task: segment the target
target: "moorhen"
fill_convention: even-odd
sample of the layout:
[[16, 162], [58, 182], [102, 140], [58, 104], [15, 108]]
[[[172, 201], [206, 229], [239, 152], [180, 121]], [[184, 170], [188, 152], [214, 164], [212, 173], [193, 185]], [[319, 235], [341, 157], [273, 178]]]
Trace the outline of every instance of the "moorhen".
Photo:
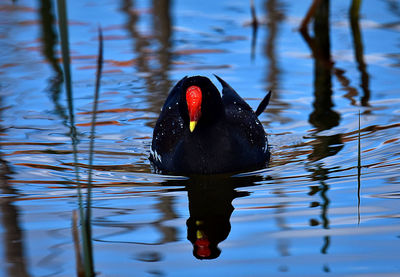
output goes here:
[[209, 174], [241, 172], [259, 169], [266, 166], [270, 156], [266, 134], [258, 118], [268, 104], [270, 97], [270, 91], [264, 98], [255, 113], [251, 108], [235, 91], [232, 87], [219, 77], [215, 75], [222, 86], [222, 98], [218, 90], [208, 78], [202, 76], [184, 77], [171, 90], [165, 102], [154, 129], [151, 149], [149, 158], [156, 172], [166, 174]]

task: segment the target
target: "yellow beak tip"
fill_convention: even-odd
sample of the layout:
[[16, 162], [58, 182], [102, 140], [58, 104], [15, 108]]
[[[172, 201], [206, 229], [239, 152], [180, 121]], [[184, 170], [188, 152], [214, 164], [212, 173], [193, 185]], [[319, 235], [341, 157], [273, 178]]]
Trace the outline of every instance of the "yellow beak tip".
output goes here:
[[192, 132], [193, 132], [197, 123], [197, 121], [190, 121], [189, 128], [191, 133]]

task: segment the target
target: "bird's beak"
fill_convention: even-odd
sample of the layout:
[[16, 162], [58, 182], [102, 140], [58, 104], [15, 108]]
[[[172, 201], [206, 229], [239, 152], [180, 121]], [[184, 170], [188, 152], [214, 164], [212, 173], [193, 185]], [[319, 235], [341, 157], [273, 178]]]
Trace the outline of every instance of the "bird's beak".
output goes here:
[[190, 125], [189, 126], [190, 132], [193, 132], [197, 123], [197, 121], [190, 121]]
[[188, 108], [188, 112], [190, 121], [189, 128], [190, 132], [193, 132], [198, 121], [200, 119], [201, 113], [202, 94], [201, 89], [197, 86], [190, 86], [186, 91], [186, 99]]

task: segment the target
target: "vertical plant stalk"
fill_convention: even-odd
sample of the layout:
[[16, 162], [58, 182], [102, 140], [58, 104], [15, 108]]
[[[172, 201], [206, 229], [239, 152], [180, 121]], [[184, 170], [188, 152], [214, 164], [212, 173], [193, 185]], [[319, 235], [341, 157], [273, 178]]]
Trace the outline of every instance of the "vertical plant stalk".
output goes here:
[[75, 167], [75, 174], [77, 185], [78, 200], [80, 219], [83, 254], [83, 259], [85, 276], [94, 276], [93, 269], [93, 263], [91, 257], [91, 241], [87, 241], [91, 237], [87, 229], [87, 224], [85, 224], [85, 214], [82, 202], [82, 197], [81, 184], [79, 174], [77, 151], [77, 146], [78, 142], [76, 129], [75, 126], [74, 114], [73, 99], [72, 82], [70, 66], [68, 23], [67, 9], [65, 0], [57, 0], [57, 9], [59, 26], [61, 46], [64, 74], [64, 78], [66, 91], [69, 116], [70, 133], [69, 134], [72, 142], [74, 163]]
[[78, 143], [74, 117], [73, 96], [71, 74], [70, 68], [69, 41], [67, 13], [66, 7], [65, 0], [57, 0], [58, 21], [59, 25], [60, 37], [61, 43], [62, 57], [64, 76], [64, 82], [66, 90], [68, 108], [69, 116], [70, 137], [72, 142], [73, 152], [73, 156], [75, 167], [75, 175], [77, 184], [78, 196], [80, 211], [80, 215], [83, 219], [82, 199], [81, 194], [81, 187], [79, 175], [79, 169], [77, 166], [77, 145]]
[[98, 106], [99, 93], [101, 76], [103, 63], [103, 37], [101, 28], [99, 26], [98, 35], [98, 39], [99, 43], [97, 63], [96, 77], [96, 81], [94, 95], [91, 124], [90, 137], [89, 151], [88, 180], [87, 192], [86, 207], [85, 224], [87, 233], [87, 241], [88, 243], [87, 252], [89, 256], [91, 268], [90, 271], [91, 275], [89, 276], [94, 276], [92, 244], [91, 231], [91, 205], [92, 183], [92, 174], [94, 151], [95, 131], [97, 110]]
[[361, 127], [360, 121], [361, 115], [359, 110], [358, 121], [358, 157], [357, 174], [358, 188], [357, 192], [358, 200], [358, 210], [357, 208], [358, 216], [358, 224], [360, 224], [360, 199], [361, 181], [360, 183], [361, 177], [361, 149], [360, 130], [360, 125]]
[[94, 144], [95, 132], [96, 118], [98, 106], [99, 93], [103, 62], [103, 39], [102, 30], [99, 26], [98, 35], [99, 44], [98, 53], [97, 65], [96, 76], [96, 82], [95, 86], [94, 99], [92, 111], [91, 127], [90, 134], [89, 157], [88, 185], [87, 198], [87, 203], [86, 220], [89, 221], [90, 219], [91, 196], [92, 180], [92, 168], [93, 162]]

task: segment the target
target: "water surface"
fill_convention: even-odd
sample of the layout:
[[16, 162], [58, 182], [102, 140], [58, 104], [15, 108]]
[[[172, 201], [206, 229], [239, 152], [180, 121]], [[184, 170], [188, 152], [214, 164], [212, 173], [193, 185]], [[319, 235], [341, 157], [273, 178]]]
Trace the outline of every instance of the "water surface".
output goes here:
[[[0, 276], [76, 276], [76, 243], [73, 238], [73, 214], [78, 210], [77, 179], [86, 186], [88, 175], [89, 140], [98, 42], [96, 29], [100, 24], [104, 33], [104, 65], [97, 118], [94, 154], [91, 225], [95, 272], [101, 276], [398, 276], [400, 272], [399, 256], [400, 238], [400, 159], [399, 32], [400, 6], [395, 0], [362, 2], [359, 18], [349, 16], [350, 1], [330, 1], [310, 23], [306, 38], [298, 30], [311, 1], [254, 1], [259, 27], [254, 31], [248, 1], [110, 1], [68, 1], [68, 7], [75, 122], [78, 135], [77, 164], [74, 160], [66, 96], [64, 88], [55, 1], [3, 1], [0, 5], [0, 97], [1, 127]], [[220, 75], [255, 109], [268, 90], [274, 91], [270, 106], [260, 117], [269, 137], [272, 155], [269, 167], [253, 174], [224, 178], [182, 178], [153, 174], [148, 159], [153, 126], [169, 89], [185, 75], [206, 75], [216, 82], [212, 74]], [[196, 244], [199, 232], [211, 242], [207, 250]], [[358, 115], [360, 111], [361, 167], [358, 171]]]

